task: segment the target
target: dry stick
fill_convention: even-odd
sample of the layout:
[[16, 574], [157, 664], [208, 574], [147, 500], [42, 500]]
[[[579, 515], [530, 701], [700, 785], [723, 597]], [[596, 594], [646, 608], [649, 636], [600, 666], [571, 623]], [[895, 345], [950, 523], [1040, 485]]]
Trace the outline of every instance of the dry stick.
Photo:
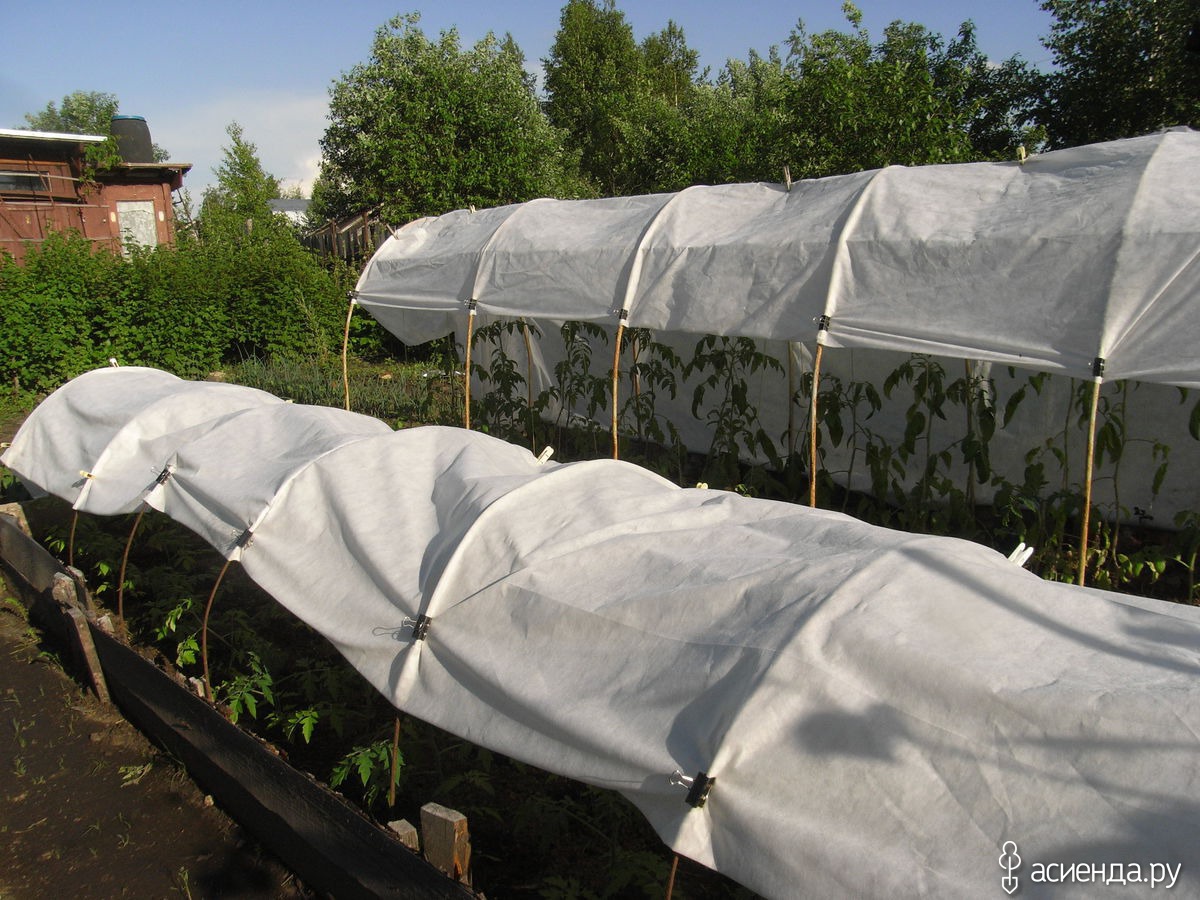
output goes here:
[[612, 374], [612, 408], [611, 423], [612, 445], [612, 456], [614, 460], [619, 459], [618, 418], [618, 399], [619, 365], [621, 345], [625, 328], [624, 319], [618, 323], [616, 334]]
[[204, 685], [207, 699], [212, 702], [214, 697], [211, 685], [207, 648], [208, 640], [208, 622], [217, 591], [229, 567], [233, 560], [227, 558], [219, 573], [208, 598], [205, 608], [202, 622], [201, 643], [201, 653]]
[[467, 329], [465, 342], [464, 401], [464, 428], [470, 430], [471, 425], [470, 418], [471, 373], [472, 344], [474, 324], [476, 315], [475, 302], [472, 301], [469, 309]]
[[536, 450], [535, 441], [534, 424], [533, 370], [531, 337], [528, 322], [522, 319], [522, 329], [527, 357], [527, 409], [529, 416], [529, 439], [531, 452]]
[[[965, 385], [966, 385], [965, 402], [966, 422], [968, 438], [973, 438], [975, 431], [974, 396], [974, 385], [970, 360], [964, 359]], [[975, 509], [976, 481], [975, 475], [976, 469], [974, 459], [967, 461], [967, 488], [966, 495], [969, 508], [973, 516]]]
[[668, 881], [665, 893], [664, 900], [671, 900], [679, 859], [678, 853], [674, 853]]
[[350, 411], [350, 390], [348, 374], [348, 344], [352, 314], [356, 303], [355, 298], [350, 298], [346, 320], [342, 352], [342, 368], [344, 387], [344, 407], [346, 411]]
[[817, 342], [813, 365], [813, 375], [810, 404], [810, 484], [809, 499], [810, 507], [816, 508], [817, 474], [817, 464], [818, 390], [821, 364], [823, 353], [823, 344]]
[[1077, 580], [1077, 585], [1084, 586], [1087, 563], [1086, 556], [1090, 523], [1090, 511], [1091, 505], [1099, 395], [1101, 387], [1101, 380], [1098, 376], [1094, 381], [1090, 411], [1084, 486], [1084, 497]]
[[75, 535], [79, 514], [77, 509], [73, 511], [70, 530], [69, 533], [67, 550], [68, 560], [68, 566], [74, 567], [74, 543]]
[[126, 633], [125, 619], [123, 613], [123, 606], [126, 570], [133, 540], [147, 507], [143, 503], [134, 521], [125, 545], [120, 568], [117, 593], [117, 613], [118, 623], [122, 634]]
[[793, 456], [796, 448], [795, 415], [796, 376], [795, 361], [790, 340], [787, 344], [788, 378], [788, 417], [787, 426], [788, 448], [789, 457]]
[[388, 801], [389, 807], [395, 807], [395, 801], [401, 722], [398, 712], [395, 717], [393, 737], [391, 751], [391, 762]]

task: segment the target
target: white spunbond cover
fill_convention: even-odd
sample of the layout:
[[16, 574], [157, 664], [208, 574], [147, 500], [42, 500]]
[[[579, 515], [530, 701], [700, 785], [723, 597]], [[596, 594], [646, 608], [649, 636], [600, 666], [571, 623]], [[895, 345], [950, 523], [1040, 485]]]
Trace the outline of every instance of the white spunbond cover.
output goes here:
[[663, 331], [801, 342], [816, 339], [821, 316], [830, 317], [820, 340], [828, 346], [885, 349], [985, 360], [1091, 379], [1096, 358], [1105, 360], [1104, 376], [1200, 387], [1200, 318], [1194, 314], [1200, 292], [1200, 132], [1179, 130], [1042, 154], [1021, 163], [981, 163], [885, 169], [783, 185], [749, 184], [692, 187], [675, 194], [579, 201], [548, 200], [414, 221], [386, 240], [365, 269], [356, 288], [358, 303], [407, 343], [430, 340], [464, 325], [469, 300], [491, 316], [522, 316], [536, 321], [605, 320], [627, 311], [629, 325]]
[[[276, 404], [247, 410], [209, 423], [204, 432], [179, 443], [168, 461], [169, 477], [151, 491], [144, 501], [202, 536], [228, 558], [240, 558], [242, 536], [253, 531], [287, 480], [325, 454], [354, 441], [393, 433], [390, 427], [376, 418], [326, 407], [285, 404]], [[217, 465], [214, 460], [229, 461]]]
[[[1021, 896], [1095, 896], [1092, 884], [1049, 885], [1033, 881], [1035, 866], [1131, 867], [1171, 866], [1179, 895], [1200, 897], [1200, 870], [1191, 865], [1200, 817], [1197, 740], [1200, 729], [1200, 610], [1041, 581], [991, 550], [963, 541], [880, 529], [834, 513], [714, 491], [680, 488], [627, 462], [540, 463], [524, 449], [462, 429], [427, 427], [394, 432], [337, 410], [276, 403], [192, 424], [179, 433], [169, 474], [150, 498], [241, 564], [278, 601], [330, 640], [398, 708], [511, 757], [627, 795], [672, 848], [772, 897], [999, 896], [1002, 853], [1019, 853]], [[42, 423], [19, 432], [6, 459], [24, 479], [33, 434], [55, 434], [57, 464], [74, 469], [93, 452], [92, 415], [52, 397], [32, 415]], [[143, 419], [151, 405], [171, 416], [162, 383], [139, 370], [109, 370], [105, 428]], [[704, 773], [714, 779], [706, 804], [693, 808], [680, 781]], [[41, 471], [36, 482], [73, 496], [69, 478]], [[244, 522], [254, 526], [234, 548], [229, 537]], [[178, 382], [178, 398], [186, 404], [196, 386]]]
[[106, 516], [134, 511], [154, 485], [177, 445], [193, 434], [197, 423], [206, 431], [216, 418], [254, 407], [283, 404], [279, 397], [244, 386], [212, 382], [190, 382], [156, 369], [138, 367], [100, 368], [77, 377], [48, 396], [25, 421], [10, 447], [0, 458], [0, 462], [22, 475], [23, 482], [36, 494], [50, 493], [70, 501], [77, 510]]

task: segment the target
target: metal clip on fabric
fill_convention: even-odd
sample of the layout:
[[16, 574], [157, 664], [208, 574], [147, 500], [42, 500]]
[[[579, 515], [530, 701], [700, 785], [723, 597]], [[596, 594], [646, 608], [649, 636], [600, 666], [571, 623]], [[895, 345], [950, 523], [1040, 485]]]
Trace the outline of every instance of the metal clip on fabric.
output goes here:
[[701, 770], [694, 778], [684, 775], [680, 770], [676, 770], [669, 779], [672, 785], [686, 786], [689, 790], [685, 800], [692, 808], [700, 808], [705, 805], [710, 791], [715, 782], [715, 777], [711, 777]]
[[423, 614], [414, 619], [406, 617], [403, 621], [401, 627], [411, 627], [413, 630], [414, 641], [418, 642], [425, 640], [430, 625], [432, 621], [431, 617]]

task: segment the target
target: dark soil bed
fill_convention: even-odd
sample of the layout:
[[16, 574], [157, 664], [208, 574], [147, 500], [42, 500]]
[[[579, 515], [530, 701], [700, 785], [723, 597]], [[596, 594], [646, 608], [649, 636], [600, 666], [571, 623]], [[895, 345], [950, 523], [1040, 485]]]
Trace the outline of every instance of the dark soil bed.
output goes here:
[[18, 603], [0, 573], [0, 786], [0, 900], [31, 900], [48, 897], [100, 898], [231, 897], [293, 898], [310, 895], [275, 860], [264, 855], [188, 778], [174, 762], [160, 753], [114, 709], [100, 703], [62, 671], [54, 648], [41, 643], [41, 635], [29, 627]]

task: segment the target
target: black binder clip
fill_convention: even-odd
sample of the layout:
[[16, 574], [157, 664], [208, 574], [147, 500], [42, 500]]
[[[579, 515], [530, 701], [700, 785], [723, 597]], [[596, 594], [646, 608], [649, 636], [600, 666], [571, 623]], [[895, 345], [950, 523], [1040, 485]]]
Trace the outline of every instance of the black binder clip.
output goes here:
[[699, 772], [694, 778], [683, 775], [681, 771], [677, 770], [672, 774], [670, 784], [686, 786], [689, 790], [685, 800], [692, 808], [700, 808], [705, 805], [710, 791], [715, 782], [715, 777], [710, 777], [704, 772]]

